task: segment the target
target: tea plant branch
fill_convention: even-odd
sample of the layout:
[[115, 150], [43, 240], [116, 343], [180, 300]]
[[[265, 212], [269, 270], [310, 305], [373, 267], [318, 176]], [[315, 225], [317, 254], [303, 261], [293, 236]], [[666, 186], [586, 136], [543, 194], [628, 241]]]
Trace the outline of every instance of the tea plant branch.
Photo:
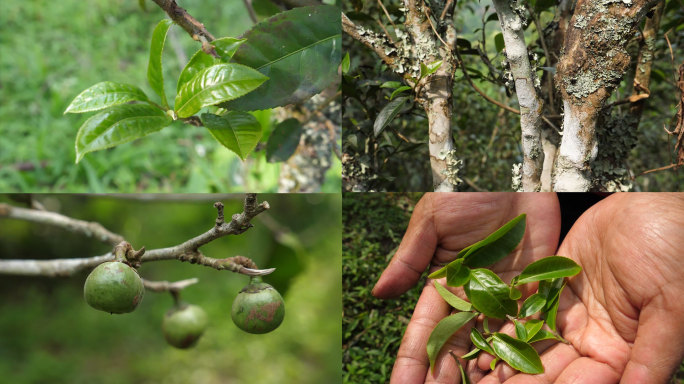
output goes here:
[[[268, 202], [258, 202], [255, 194], [247, 194], [244, 201], [243, 212], [232, 215], [231, 220], [226, 223], [223, 212], [223, 204], [219, 202], [214, 204], [218, 212], [214, 227], [203, 233], [180, 244], [171, 247], [148, 250], [142, 248], [136, 252], [129, 243], [122, 240], [115, 246], [113, 251], [103, 255], [84, 258], [78, 258], [43, 260], [28, 260], [10, 259], [0, 260], [0, 274], [8, 274], [30, 276], [45, 276], [49, 277], [68, 276], [85, 269], [94, 267], [104, 262], [117, 259], [115, 254], [124, 255], [128, 262], [134, 265], [138, 265], [144, 262], [175, 259], [205, 266], [220, 270], [226, 270], [251, 276], [268, 275], [276, 269], [259, 269], [251, 259], [243, 256], [237, 256], [220, 259], [211, 258], [204, 255], [199, 251], [200, 247], [224, 236], [241, 234], [252, 227], [251, 220], [259, 214], [270, 208]], [[66, 218], [71, 220], [50, 221], [54, 224], [64, 228], [83, 228], [73, 226], [74, 219]], [[28, 210], [33, 212], [25, 217], [36, 217], [40, 215], [50, 217], [51, 212]], [[2, 204], [0, 208], [0, 218], [3, 212], [8, 212], [18, 208]], [[28, 209], [19, 208], [22, 213]], [[80, 233], [89, 233], [79, 229]]]
[[13, 206], [5, 203], [0, 203], [0, 218], [9, 218], [33, 222], [45, 225], [60, 227], [69, 231], [81, 234], [87, 237], [91, 237], [108, 244], [115, 245], [124, 240], [121, 235], [111, 232], [99, 223], [86, 221], [72, 218], [58, 213], [46, 211], [44, 209], [36, 208], [31, 209]]
[[182, 28], [195, 40], [201, 43], [204, 52], [214, 57], [219, 58], [219, 56], [210, 42], [216, 38], [204, 27], [204, 25], [192, 16], [183, 8], [178, 5], [175, 0], [153, 0], [161, 9], [165, 11], [174, 22]]
[[144, 287], [148, 290], [156, 292], [178, 292], [183, 289], [191, 285], [193, 285], [199, 282], [199, 278], [192, 278], [174, 282], [164, 281], [153, 281], [145, 279], [142, 279]]
[[397, 47], [387, 37], [357, 25], [353, 22], [342, 12], [341, 18], [343, 31], [352, 38], [356, 40], [375, 52], [389, 67], [396, 71], [397, 67], [397, 58], [393, 57], [385, 52], [397, 52]]
[[516, 94], [520, 108], [520, 121], [523, 153], [522, 182], [524, 191], [533, 192], [541, 190], [541, 177], [544, 155], [541, 145], [541, 114], [543, 106], [542, 100], [536, 92], [535, 85], [536, 76], [531, 67], [524, 35], [523, 21], [519, 15], [513, 10], [510, 2], [505, 0], [493, 0], [500, 23], [506, 49], [506, 57], [509, 63], [515, 83]]

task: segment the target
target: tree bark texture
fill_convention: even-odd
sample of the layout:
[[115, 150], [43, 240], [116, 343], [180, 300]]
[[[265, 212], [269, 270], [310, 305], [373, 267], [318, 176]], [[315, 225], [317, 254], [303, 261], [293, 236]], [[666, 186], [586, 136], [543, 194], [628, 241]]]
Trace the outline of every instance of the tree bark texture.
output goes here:
[[563, 135], [554, 170], [554, 191], [588, 191], [592, 186], [591, 164], [596, 157], [598, 150], [596, 131], [596, 122], [600, 112], [613, 89], [618, 86], [630, 62], [630, 57], [626, 50], [626, 45], [647, 12], [656, 4], [659, 0], [578, 0], [565, 37], [564, 52], [557, 66], [556, 83], [562, 93], [564, 110]]
[[541, 116], [543, 104], [535, 88], [536, 74], [532, 71], [524, 36], [523, 21], [518, 13], [511, 8], [519, 3], [506, 0], [494, 0], [494, 4], [501, 25], [505, 46], [506, 54], [515, 83], [516, 94], [520, 108], [520, 115], [521, 133], [523, 154], [522, 181], [523, 190], [527, 192], [539, 191], [541, 187], [541, 177], [544, 160], [544, 154], [541, 141]]
[[[453, 135], [451, 129], [452, 103], [452, 84], [455, 65], [451, 51], [452, 47], [443, 45], [432, 28], [428, 15], [431, 10], [422, 0], [405, 0], [404, 5], [407, 10], [405, 25], [411, 41], [406, 43], [412, 59], [413, 71], [419, 73], [421, 63], [428, 64], [442, 59], [442, 65], [435, 73], [421, 80], [418, 86], [424, 86], [417, 96], [418, 100], [423, 107], [428, 117], [429, 151], [434, 191], [445, 192], [454, 191], [458, 180], [456, 172], [450, 165], [450, 160], [454, 155]], [[455, 32], [452, 28], [447, 34], [447, 43], [452, 45], [455, 41]]]

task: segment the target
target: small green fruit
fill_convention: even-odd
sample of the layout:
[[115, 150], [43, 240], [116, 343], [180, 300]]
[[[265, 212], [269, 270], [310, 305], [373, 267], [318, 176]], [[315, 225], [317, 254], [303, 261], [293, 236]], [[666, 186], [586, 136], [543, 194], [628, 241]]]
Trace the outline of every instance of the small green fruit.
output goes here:
[[240, 291], [232, 305], [231, 317], [234, 323], [241, 329], [249, 333], [260, 334], [271, 332], [275, 329], [282, 323], [285, 311], [283, 297], [270, 285], [262, 282], [260, 277], [252, 277], [249, 284]]
[[164, 318], [162, 326], [165, 339], [171, 345], [177, 348], [184, 349], [194, 346], [206, 329], [208, 321], [206, 313], [201, 307], [194, 305], [181, 305], [180, 307], [174, 308], [167, 312]]
[[86, 302], [93, 308], [110, 313], [115, 313], [119, 314], [132, 312], [142, 300], [144, 293], [144, 288], [143, 283], [136, 270], [129, 266], [121, 262], [114, 261], [103, 263], [96, 267], [89, 275], [86, 280], [84, 287], [84, 297]]

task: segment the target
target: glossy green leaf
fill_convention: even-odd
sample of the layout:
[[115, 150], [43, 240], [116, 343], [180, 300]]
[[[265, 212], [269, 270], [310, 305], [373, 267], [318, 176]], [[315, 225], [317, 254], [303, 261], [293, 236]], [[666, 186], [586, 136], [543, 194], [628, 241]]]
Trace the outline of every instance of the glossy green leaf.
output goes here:
[[473, 345], [479, 349], [484, 351], [493, 355], [495, 354], [492, 348], [477, 328], [471, 328], [470, 338], [473, 343]]
[[468, 302], [460, 298], [447, 289], [437, 282], [435, 280], [434, 285], [436, 289], [442, 298], [450, 305], [456, 309], [460, 311], [469, 311], [472, 309], [472, 305]]
[[189, 81], [205, 68], [218, 64], [222, 61], [226, 62], [230, 60], [241, 44], [245, 43], [245, 39], [238, 39], [230, 37], [225, 37], [212, 41], [211, 43], [215, 48], [221, 59], [217, 59], [201, 50], [196, 51], [194, 55], [190, 59], [180, 74], [177, 85], [177, 92], [179, 92], [183, 85]]
[[514, 319], [513, 321], [514, 323], [516, 335], [517, 338], [523, 341], [527, 341], [528, 337], [527, 331], [524, 324], [519, 321]]
[[497, 53], [502, 51], [505, 47], [504, 39], [502, 33], [497, 33], [494, 37], [495, 46]]
[[447, 284], [448, 286], [457, 287], [462, 286], [466, 284], [470, 278], [470, 268], [462, 264], [463, 259], [459, 259], [447, 265], [446, 270]]
[[433, 370], [437, 356], [444, 345], [452, 335], [477, 315], [476, 313], [468, 312], [460, 312], [443, 319], [435, 326], [427, 342], [427, 351], [430, 363], [431, 370]]
[[543, 321], [535, 319], [532, 319], [527, 321], [524, 325], [527, 335], [525, 341], [529, 341], [535, 337], [543, 327], [544, 323]]
[[517, 300], [521, 298], [522, 296], [522, 292], [516, 288], [514, 287], [510, 287], [509, 290], [509, 298], [513, 300]]
[[543, 280], [573, 276], [577, 274], [581, 271], [581, 267], [572, 260], [568, 258], [559, 256], [549, 256], [536, 261], [528, 265], [520, 274], [515, 285], [519, 285], [532, 282]]
[[470, 273], [470, 279], [464, 288], [466, 294], [475, 309], [489, 317], [503, 319], [508, 315], [513, 316], [517, 314], [517, 305], [516, 301], [509, 298], [509, 286], [502, 281], [498, 276], [488, 269], [473, 269]]
[[384, 129], [401, 111], [405, 104], [409, 99], [408, 97], [399, 97], [389, 102], [379, 113], [374, 123], [373, 129], [375, 137], [379, 136]]
[[552, 302], [551, 307], [543, 312], [541, 316], [543, 320], [544, 319], [551, 330], [556, 331], [556, 323], [557, 313], [559, 305], [559, 297], [557, 296]]
[[278, 14], [253, 26], [243, 37], [248, 41], [241, 46], [233, 57], [233, 61], [256, 69], [271, 79], [255, 92], [223, 105], [229, 109], [254, 110], [271, 108], [303, 101], [320, 92], [339, 79], [338, 71], [341, 61], [341, 13], [339, 8], [329, 5], [321, 5], [295, 8]]
[[349, 52], [346, 52], [341, 64], [341, 69], [343, 74], [347, 74], [349, 70], [350, 66], [350, 59]]
[[168, 104], [165, 94], [162, 69], [162, 53], [167, 33], [173, 22], [171, 19], [163, 19], [158, 23], [153, 32], [151, 42], [151, 47], [147, 75], [148, 81], [153, 90], [160, 96], [162, 105], [167, 108]]
[[288, 160], [295, 151], [299, 143], [302, 132], [302, 125], [297, 119], [291, 118], [283, 121], [276, 125], [268, 140], [266, 148], [266, 157], [269, 162], [280, 162]]
[[209, 131], [215, 139], [225, 147], [238, 155], [243, 161], [250, 152], [254, 149], [262, 135], [262, 131], [261, 126], [255, 117], [245, 112], [231, 111], [222, 116], [208, 113], [201, 114], [200, 118], [203, 124]]
[[538, 289], [538, 293], [546, 300], [546, 304], [544, 309], [547, 310], [553, 305], [553, 301], [560, 295], [560, 292], [564, 284], [564, 278], [555, 278], [557, 279], [544, 280], [539, 282]]
[[494, 370], [496, 365], [500, 360], [499, 358], [496, 358], [490, 362], [490, 370]]
[[412, 88], [408, 86], [401, 86], [393, 91], [390, 96], [390, 100], [393, 100], [395, 97], [397, 95], [404, 92], [404, 91], [409, 90]]
[[478, 348], [475, 348], [464, 355], [460, 357], [464, 359], [465, 360], [471, 360], [477, 357], [482, 350]]
[[553, 339], [557, 339], [557, 338], [553, 333], [549, 331], [544, 329], [540, 329], [537, 333], [528, 340], [529, 343], [537, 342], [539, 341]]
[[475, 243], [468, 246], [464, 248], [457, 254], [456, 259], [438, 270], [429, 275], [429, 278], [434, 279], [444, 277], [446, 276], [447, 267], [453, 263], [462, 263], [463, 261], [462, 259], [464, 255], [468, 253], [469, 250], [479, 243]]
[[437, 279], [441, 278], [446, 277], [447, 273], [447, 266], [445, 266], [435, 271], [428, 275], [428, 278], [431, 279]]
[[86, 120], [79, 130], [76, 139], [76, 163], [80, 161], [86, 153], [108, 148], [134, 140], [161, 129], [169, 125], [173, 120], [163, 111], [156, 107], [146, 104], [123, 104], [99, 113]]
[[113, 106], [127, 103], [131, 101], [149, 101], [144, 92], [138, 87], [131, 85], [113, 82], [105, 81], [96, 84], [85, 90], [75, 97], [64, 113], [80, 113], [101, 110]]
[[190, 80], [184, 84], [176, 96], [175, 105], [176, 113], [182, 118], [191, 116], [206, 106], [213, 105], [237, 98], [254, 90], [267, 80], [265, 76], [251, 68], [237, 64], [218, 64], [203, 69]]
[[420, 76], [421, 78], [425, 77], [434, 73], [440, 68], [442, 64], [442, 60], [439, 60], [432, 63], [427, 64], [427, 65], [423, 63], [420, 64]]
[[526, 342], [514, 338], [508, 335], [501, 333], [494, 333], [492, 341], [492, 346], [497, 356], [503, 360], [516, 370], [526, 373], [533, 374], [544, 373], [544, 368], [537, 352], [531, 345]]
[[543, 309], [546, 303], [546, 299], [538, 293], [535, 293], [527, 298], [520, 309], [518, 317], [523, 318], [531, 316]]
[[524, 236], [526, 223], [526, 214], [521, 214], [507, 223], [485, 238], [469, 247], [467, 251], [464, 255], [464, 264], [472, 268], [478, 268], [488, 266], [493, 264], [505, 257], [516, 248]]

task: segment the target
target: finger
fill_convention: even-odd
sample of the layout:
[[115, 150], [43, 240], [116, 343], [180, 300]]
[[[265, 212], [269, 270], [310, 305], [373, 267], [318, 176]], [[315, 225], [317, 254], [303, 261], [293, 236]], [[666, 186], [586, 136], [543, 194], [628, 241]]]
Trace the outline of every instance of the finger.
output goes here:
[[384, 271], [373, 289], [372, 294], [379, 298], [392, 298], [400, 295], [415, 285], [433, 257], [438, 240], [433, 221], [432, 194], [428, 193], [417, 204], [412, 215], [406, 232], [397, 251], [393, 257], [390, 263]]
[[[459, 345], [459, 338], [453, 337], [444, 348], [437, 361], [434, 378], [429, 372], [429, 362], [426, 349], [428, 339], [433, 329], [440, 320], [450, 314], [451, 308], [441, 297], [432, 284], [428, 283], [424, 288], [419, 299], [412, 317], [405, 332], [392, 373], [390, 382], [411, 384], [416, 383], [425, 383], [429, 374], [431, 382], [442, 382], [447, 376], [451, 375], [451, 381], [460, 374], [453, 360], [446, 351], [450, 349], [459, 355], [465, 354], [467, 346], [463, 347]], [[450, 358], [453, 364], [448, 363]]]
[[[541, 354], [541, 360], [544, 367], [544, 373], [534, 375], [519, 373], [512, 375], [502, 367], [509, 367], [506, 369], [513, 370], [504, 363], [494, 371], [484, 378], [477, 384], [498, 384], [502, 383], [509, 384], [548, 384], [555, 383], [560, 374], [574, 361], [580, 357], [573, 346], [557, 343], [549, 347], [545, 352]], [[593, 381], [585, 381], [588, 383]]]
[[661, 308], [654, 305], [646, 308], [640, 313], [639, 325], [636, 337], [629, 360], [626, 366], [620, 384], [646, 384], [667, 382], [677, 368], [684, 357], [684, 346], [681, 342], [684, 338], [684, 329], [682, 329], [681, 320], [684, 314]]

